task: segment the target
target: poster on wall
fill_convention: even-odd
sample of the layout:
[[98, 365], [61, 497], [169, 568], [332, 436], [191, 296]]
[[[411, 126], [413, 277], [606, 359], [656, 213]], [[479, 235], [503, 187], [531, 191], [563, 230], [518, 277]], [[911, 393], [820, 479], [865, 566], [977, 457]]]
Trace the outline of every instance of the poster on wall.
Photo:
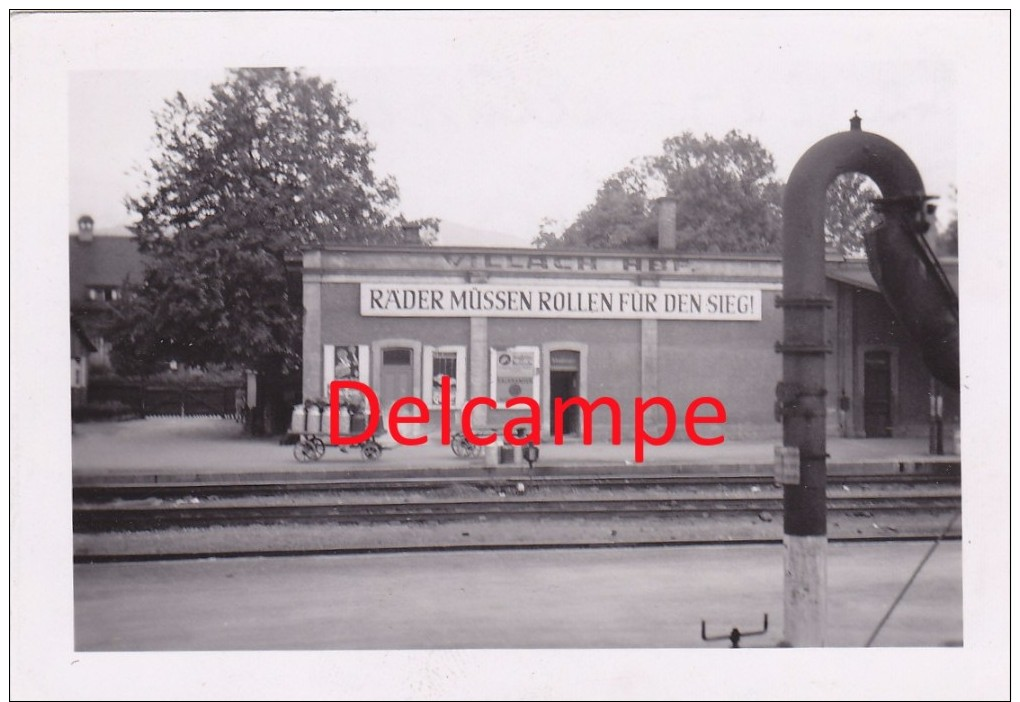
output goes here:
[[333, 379], [337, 380], [352, 379], [359, 379], [359, 350], [357, 345], [352, 346], [334, 346], [334, 370]]
[[[367, 383], [369, 351], [367, 345], [325, 345], [323, 356], [323, 374], [324, 380], [322, 397], [327, 400], [329, 396], [329, 384], [334, 380], [356, 380]], [[344, 401], [350, 404], [355, 404], [363, 401], [363, 395], [351, 390], [343, 390]]]
[[500, 403], [515, 397], [535, 397], [537, 388], [537, 349], [532, 347], [514, 347], [503, 349], [493, 349], [493, 398]]

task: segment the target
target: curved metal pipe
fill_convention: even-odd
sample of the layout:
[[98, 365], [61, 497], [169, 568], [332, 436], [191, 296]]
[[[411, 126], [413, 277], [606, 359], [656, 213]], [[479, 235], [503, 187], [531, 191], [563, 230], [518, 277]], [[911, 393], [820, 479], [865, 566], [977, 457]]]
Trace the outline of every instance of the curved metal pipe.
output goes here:
[[885, 200], [916, 204], [916, 213], [922, 217], [925, 194], [922, 180], [912, 161], [896, 144], [878, 135], [857, 130], [832, 135], [818, 142], [805, 153], [794, 167], [784, 193], [783, 216], [784, 297], [824, 294], [824, 223], [826, 208], [826, 191], [835, 178], [843, 173], [858, 172], [871, 178], [878, 186]]
[[784, 196], [784, 297], [809, 296], [813, 290], [820, 296], [824, 290], [824, 251], [824, 223], [827, 188], [838, 175], [857, 171], [875, 180], [883, 196], [877, 204], [886, 221], [865, 235], [869, 267], [894, 315], [920, 347], [927, 366], [933, 375], [948, 386], [959, 390], [958, 300], [942, 269], [923, 236], [929, 225], [925, 212], [926, 197], [921, 177], [911, 160], [897, 145], [881, 136], [854, 129], [825, 138], [807, 151], [794, 168]]
[[871, 271], [895, 314], [919, 343], [933, 373], [949, 385], [958, 384], [958, 315], [955, 295], [922, 236], [928, 227], [925, 211], [926, 198], [921, 177], [907, 154], [889, 139], [860, 130], [860, 120], [854, 116], [851, 131], [834, 134], [816, 143], [801, 157], [790, 175], [783, 199], [783, 276], [784, 338], [780, 348], [783, 353], [783, 381], [776, 390], [782, 414], [784, 447], [798, 450], [799, 475], [784, 487], [784, 509], [786, 640], [793, 645], [820, 645], [824, 644], [826, 500], [826, 402], [825, 354], [830, 351], [825, 336], [825, 310], [832, 302], [826, 299], [824, 226], [827, 188], [838, 175], [855, 171], [872, 178], [884, 195], [879, 204], [886, 221], [865, 237]]
[[803, 304], [788, 304], [784, 310], [783, 373], [783, 437], [785, 446], [799, 448], [801, 472], [799, 484], [786, 486], [784, 533], [803, 536], [825, 535], [826, 531], [825, 516], [825, 353], [829, 350], [825, 335], [825, 251], [824, 228], [827, 188], [842, 173], [859, 172], [872, 178], [879, 187], [886, 201], [901, 203], [903, 211], [913, 211], [923, 218], [924, 186], [918, 171], [905, 152], [887, 138], [855, 129], [824, 138], [809, 149], [794, 167], [785, 190], [783, 205], [783, 300], [799, 300]]

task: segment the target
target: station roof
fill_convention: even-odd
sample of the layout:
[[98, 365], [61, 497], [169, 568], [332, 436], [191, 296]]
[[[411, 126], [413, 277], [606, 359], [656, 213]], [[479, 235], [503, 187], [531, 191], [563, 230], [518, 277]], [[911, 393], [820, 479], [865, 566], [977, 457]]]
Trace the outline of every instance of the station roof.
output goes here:
[[[826, 268], [826, 275], [829, 279], [858, 288], [878, 293], [880, 290], [868, 267], [866, 259], [855, 259], [836, 263], [828, 262]], [[958, 274], [958, 261], [955, 257], [938, 259], [954, 291], [959, 295]]]

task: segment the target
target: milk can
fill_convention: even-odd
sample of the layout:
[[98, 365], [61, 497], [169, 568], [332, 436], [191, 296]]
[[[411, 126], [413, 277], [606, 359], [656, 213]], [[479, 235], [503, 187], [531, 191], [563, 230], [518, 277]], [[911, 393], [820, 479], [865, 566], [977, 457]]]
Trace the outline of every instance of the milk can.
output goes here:
[[305, 409], [303, 405], [297, 405], [293, 408], [290, 427], [291, 432], [297, 434], [305, 433]]
[[320, 429], [321, 412], [317, 405], [312, 404], [307, 408], [305, 423], [306, 431], [310, 433], [318, 433]]

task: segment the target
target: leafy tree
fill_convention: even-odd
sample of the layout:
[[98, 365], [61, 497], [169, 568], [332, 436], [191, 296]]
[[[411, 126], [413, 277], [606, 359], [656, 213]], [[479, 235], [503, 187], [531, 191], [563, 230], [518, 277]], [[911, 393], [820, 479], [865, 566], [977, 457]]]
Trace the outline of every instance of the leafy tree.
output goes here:
[[780, 219], [781, 183], [776, 179], [773, 157], [755, 138], [731, 130], [721, 140], [709, 135], [698, 137], [689, 132], [667, 139], [659, 155], [636, 160], [632, 166], [614, 175], [603, 184], [594, 202], [559, 237], [539, 236], [533, 243], [539, 246], [585, 246], [597, 248], [650, 248], [655, 246], [657, 224], [651, 193], [667, 194], [678, 199], [678, 251], [731, 252], [776, 251], [781, 231]]
[[562, 227], [554, 218], [545, 217], [541, 220], [538, 235], [532, 239], [531, 245], [537, 248], [554, 248], [564, 243], [560, 240], [563, 234]]
[[934, 248], [937, 255], [954, 257], [958, 255], [958, 214], [957, 207], [958, 189], [954, 184], [949, 195], [949, 205], [951, 209], [951, 219], [943, 231], [934, 237]]
[[[604, 182], [593, 203], [559, 234], [546, 222], [532, 243], [539, 248], [655, 248], [657, 243], [657, 220], [652, 193], [667, 194], [677, 199], [677, 250], [687, 252], [779, 252], [781, 240], [781, 204], [783, 183], [776, 177], [773, 157], [755, 138], [732, 130], [721, 139], [706, 135], [698, 138], [689, 132], [665, 140], [661, 154], [640, 158]], [[846, 255], [864, 255], [863, 233], [879, 221], [870, 201], [880, 195], [869, 179], [853, 172], [839, 177], [829, 188], [826, 227], [827, 242]]]
[[880, 197], [880, 193], [870, 179], [858, 173], [847, 173], [838, 177], [828, 188], [825, 227], [826, 244], [837, 249], [844, 256], [865, 257], [864, 233], [877, 225], [881, 218], [871, 204], [874, 199]]
[[143, 193], [126, 201], [139, 218], [133, 229], [148, 264], [144, 282], [120, 308], [121, 320], [115, 346], [120, 367], [130, 372], [152, 370], [170, 359], [199, 367], [215, 363], [256, 369], [264, 380], [258, 399], [272, 401], [271, 380], [299, 368], [301, 321], [300, 286], [288, 277], [287, 261], [307, 245], [331, 242], [378, 244], [430, 243], [436, 229], [436, 220], [419, 221], [426, 234], [420, 234], [396, 212], [399, 192], [393, 179], [376, 177], [372, 169], [373, 147], [360, 123], [350, 114], [350, 101], [332, 83], [281, 67], [233, 70], [204, 102], [191, 102], [179, 93], [156, 114], [156, 152], [145, 175]]
[[688, 132], [665, 141], [662, 155], [655, 160], [655, 167], [664, 179], [667, 193], [678, 200], [678, 238], [687, 250], [715, 252], [765, 252], [778, 250], [781, 234], [781, 183], [776, 177], [773, 156], [754, 138], [736, 131], [730, 131], [720, 140], [707, 135], [700, 139]]
[[955, 216], [945, 230], [936, 240], [938, 245], [936, 253], [947, 256], [958, 256], [958, 221]]
[[655, 222], [652, 205], [646, 193], [647, 187], [644, 176], [634, 167], [623, 170], [609, 178], [601, 187], [594, 203], [581, 213], [575, 221], [558, 235], [553, 230], [553, 223], [548, 219], [543, 221], [539, 235], [532, 243], [540, 248], [629, 248], [654, 246]]

